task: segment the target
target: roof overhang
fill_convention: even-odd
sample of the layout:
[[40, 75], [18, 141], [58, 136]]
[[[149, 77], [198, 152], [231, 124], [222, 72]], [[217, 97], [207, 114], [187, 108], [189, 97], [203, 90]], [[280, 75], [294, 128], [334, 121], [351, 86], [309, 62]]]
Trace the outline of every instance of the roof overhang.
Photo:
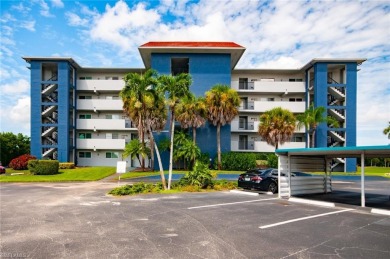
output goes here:
[[233, 42], [149, 42], [142, 45], [138, 48], [144, 64], [147, 69], [151, 67], [151, 53], [165, 53], [188, 54], [197, 54], [201, 53], [203, 54], [207, 53], [218, 54], [231, 54], [231, 69], [235, 69], [234, 68], [243, 54], [245, 50], [245, 48]]
[[47, 57], [41, 56], [43, 57], [35, 56], [37, 57], [32, 57], [24, 56], [26, 57], [22, 57], [25, 61], [29, 63], [32, 61], [67, 61], [72, 64], [72, 65], [78, 69], [82, 68], [81, 67], [73, 58], [69, 57], [56, 57], [50, 56], [52, 57]]
[[275, 153], [279, 155], [300, 156], [310, 156], [314, 157], [335, 158], [339, 157], [346, 158], [355, 158], [359, 157], [363, 154], [368, 158], [390, 157], [390, 145], [385, 146], [367, 146], [345, 147], [321, 148], [311, 148], [289, 149], [277, 149]]
[[313, 59], [301, 68], [301, 70], [305, 71], [317, 63], [338, 63], [336, 62], [345, 63], [357, 63], [357, 65], [360, 65], [368, 59], [365, 58], [315, 58]]

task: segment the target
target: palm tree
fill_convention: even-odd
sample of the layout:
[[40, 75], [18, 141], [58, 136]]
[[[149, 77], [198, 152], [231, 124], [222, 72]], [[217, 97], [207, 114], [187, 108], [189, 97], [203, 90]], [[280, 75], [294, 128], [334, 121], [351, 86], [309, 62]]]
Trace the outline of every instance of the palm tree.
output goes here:
[[297, 115], [296, 118], [298, 121], [298, 128], [305, 126], [309, 133], [309, 135], [311, 131], [312, 135], [311, 136], [310, 147], [314, 147], [315, 145], [315, 136], [316, 130], [319, 124], [322, 123], [327, 123], [334, 127], [338, 127], [339, 125], [338, 121], [331, 117], [325, 115], [326, 113], [326, 108], [322, 106], [315, 107], [312, 103], [307, 110], [306, 108], [305, 113]]
[[218, 169], [221, 170], [221, 157], [220, 134], [220, 127], [230, 123], [238, 113], [238, 108], [240, 104], [240, 99], [238, 93], [233, 89], [226, 85], [217, 84], [211, 88], [211, 90], [207, 91], [205, 101], [208, 113], [207, 114], [208, 119], [213, 125], [217, 127], [217, 143], [218, 165]]
[[[154, 88], [157, 84], [157, 71], [150, 69], [143, 74], [135, 73], [129, 73], [125, 75], [124, 79], [125, 83], [125, 87], [121, 90], [120, 95], [122, 98], [124, 111], [137, 127], [138, 133], [141, 143], [145, 144], [144, 132], [145, 134], [145, 128], [144, 121], [145, 123], [146, 103], [145, 105], [146, 100], [147, 92]], [[144, 167], [145, 169], [144, 157], [141, 162], [141, 166], [144, 171]]]
[[171, 186], [172, 174], [173, 150], [174, 129], [175, 115], [175, 110], [177, 105], [181, 99], [189, 95], [190, 92], [189, 88], [192, 82], [191, 75], [184, 73], [176, 75], [163, 75], [158, 78], [159, 84], [159, 88], [164, 92], [168, 93], [168, 104], [170, 112], [170, 135], [171, 133], [170, 139], [171, 143], [170, 150], [169, 171], [168, 186], [169, 190]]
[[139, 139], [133, 139], [127, 144], [126, 144], [124, 152], [122, 155], [123, 158], [130, 156], [132, 160], [135, 156], [138, 160], [140, 164], [141, 162], [140, 157], [146, 158], [150, 153], [150, 150], [145, 144], [140, 142]]
[[259, 135], [269, 144], [275, 147], [275, 150], [278, 149], [279, 145], [291, 140], [294, 133], [295, 126], [296, 120], [292, 112], [286, 109], [282, 109], [281, 107], [277, 107], [273, 109], [268, 111], [267, 111], [260, 116], [260, 122], [258, 130]]
[[204, 99], [203, 97], [195, 97], [192, 93], [187, 97], [182, 99], [182, 101], [178, 104], [177, 109], [177, 115], [176, 119], [180, 122], [182, 128], [187, 128], [191, 127], [193, 134], [193, 143], [196, 144], [196, 129], [204, 125], [206, 121], [207, 111]]
[[[145, 144], [144, 135], [147, 132], [150, 142], [151, 156], [151, 167], [154, 171], [154, 148], [156, 153], [159, 164], [160, 174], [163, 186], [166, 188], [165, 176], [163, 170], [160, 154], [157, 146], [154, 140], [153, 131], [159, 131], [164, 128], [166, 121], [166, 110], [163, 93], [157, 89], [157, 72], [153, 70], [149, 69], [144, 74], [130, 73], [125, 76], [125, 80], [126, 84], [120, 93], [123, 101], [123, 107], [125, 112], [128, 116], [135, 124], [138, 130], [138, 135], [141, 139], [141, 143]], [[141, 166], [144, 171], [144, 156], [140, 162]]]
[[388, 127], [383, 130], [383, 134], [384, 134], [389, 137], [390, 135], [390, 123], [390, 121], [388, 126], [386, 126]]

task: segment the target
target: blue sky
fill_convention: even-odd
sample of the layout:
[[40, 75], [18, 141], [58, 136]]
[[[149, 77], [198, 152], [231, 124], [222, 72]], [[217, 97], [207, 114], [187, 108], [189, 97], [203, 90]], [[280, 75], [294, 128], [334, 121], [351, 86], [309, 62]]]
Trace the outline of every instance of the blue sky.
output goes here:
[[369, 59], [360, 67], [358, 75], [358, 105], [357, 140], [358, 145], [375, 145], [388, 144], [389, 140], [381, 133], [390, 120], [390, 1], [384, 1], [223, 1], [217, 0], [189, 1], [162, 0], [158, 1], [85, 1], [44, 0], [8, 1], [2, 0], [0, 19], [1, 33], [0, 56], [0, 107], [1, 131], [20, 132], [29, 136], [30, 128], [29, 70], [21, 56], [60, 56], [73, 57], [81, 66], [106, 67], [143, 67], [137, 48], [142, 44], [151, 41], [233, 41], [248, 48], [236, 68], [299, 68], [314, 58], [365, 58]]

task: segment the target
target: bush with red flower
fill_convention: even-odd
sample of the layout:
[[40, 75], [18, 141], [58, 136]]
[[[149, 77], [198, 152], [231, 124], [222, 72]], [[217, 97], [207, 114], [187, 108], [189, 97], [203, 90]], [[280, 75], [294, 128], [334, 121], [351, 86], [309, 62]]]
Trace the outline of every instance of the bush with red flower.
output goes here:
[[24, 154], [11, 160], [10, 164], [9, 162], [9, 167], [10, 167], [15, 170], [24, 170], [28, 169], [27, 167], [29, 159], [30, 160], [35, 160], [36, 158], [37, 157], [28, 154]]

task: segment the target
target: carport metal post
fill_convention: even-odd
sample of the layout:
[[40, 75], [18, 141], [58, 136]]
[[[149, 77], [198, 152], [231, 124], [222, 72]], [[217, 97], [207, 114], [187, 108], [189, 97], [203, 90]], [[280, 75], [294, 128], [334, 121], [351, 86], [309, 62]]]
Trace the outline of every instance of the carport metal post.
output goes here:
[[365, 183], [364, 181], [365, 177], [364, 173], [365, 174], [364, 170], [365, 164], [364, 160], [365, 158], [364, 152], [362, 152], [361, 155], [361, 207], [365, 207]]
[[277, 154], [276, 154], [278, 158], [278, 197], [280, 200], [281, 196], [281, 172], [280, 174], [281, 170], [281, 156]]

